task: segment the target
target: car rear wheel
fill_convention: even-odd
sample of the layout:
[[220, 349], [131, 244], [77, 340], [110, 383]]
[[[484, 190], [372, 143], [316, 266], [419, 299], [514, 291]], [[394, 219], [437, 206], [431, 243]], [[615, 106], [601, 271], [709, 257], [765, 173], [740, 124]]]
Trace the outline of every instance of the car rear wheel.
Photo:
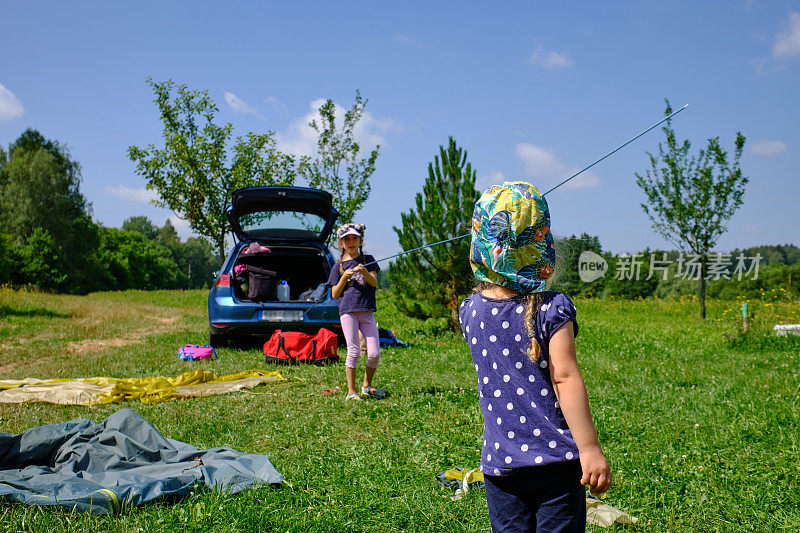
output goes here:
[[215, 348], [219, 347], [223, 347], [227, 346], [228, 342], [228, 336], [224, 334], [218, 333], [209, 332], [209, 345]]

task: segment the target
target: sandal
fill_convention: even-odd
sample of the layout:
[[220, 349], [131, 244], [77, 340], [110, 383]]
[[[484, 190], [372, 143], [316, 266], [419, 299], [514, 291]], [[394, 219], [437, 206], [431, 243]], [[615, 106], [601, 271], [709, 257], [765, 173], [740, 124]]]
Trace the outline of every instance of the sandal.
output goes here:
[[370, 386], [361, 388], [361, 393], [365, 395], [373, 396], [378, 392], [377, 388], [371, 385]]
[[361, 401], [361, 398], [358, 393], [351, 393], [353, 394], [348, 394], [345, 399], [345, 401], [352, 400], [357, 401]]

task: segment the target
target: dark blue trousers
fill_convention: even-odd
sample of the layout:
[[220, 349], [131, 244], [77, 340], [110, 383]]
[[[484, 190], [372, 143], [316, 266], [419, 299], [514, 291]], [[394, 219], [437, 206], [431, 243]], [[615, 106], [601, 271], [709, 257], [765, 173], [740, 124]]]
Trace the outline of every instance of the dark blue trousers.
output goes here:
[[490, 522], [493, 533], [537, 532], [541, 533], [560, 532], [584, 532], [586, 524], [586, 497], [585, 488], [580, 484], [581, 472], [580, 464], [578, 460], [523, 468], [508, 476], [484, 476]]

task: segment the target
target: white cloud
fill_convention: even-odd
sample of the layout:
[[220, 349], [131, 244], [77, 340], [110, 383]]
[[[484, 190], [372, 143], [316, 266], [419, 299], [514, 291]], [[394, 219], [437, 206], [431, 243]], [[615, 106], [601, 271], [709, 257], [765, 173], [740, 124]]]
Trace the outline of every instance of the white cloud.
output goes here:
[[249, 105], [234, 94], [230, 92], [225, 92], [224, 97], [225, 101], [234, 112], [252, 115], [260, 120], [264, 120], [264, 118], [259, 114], [257, 110]]
[[145, 203], [149, 203], [157, 198], [157, 194], [153, 191], [143, 188], [135, 189], [122, 185], [115, 186], [107, 186], [105, 190], [114, 196], [131, 201]]
[[269, 96], [263, 100], [265, 103], [269, 103], [275, 110], [282, 110], [288, 113], [288, 109], [286, 105], [279, 101], [275, 97]]
[[[515, 153], [524, 164], [526, 172], [531, 181], [537, 181], [554, 185], [574, 174], [581, 168], [571, 166], [563, 162], [557, 157], [552, 148], [539, 146], [529, 143], [518, 143], [515, 148]], [[593, 187], [599, 185], [599, 180], [595, 174], [585, 172], [566, 183], [563, 187], [573, 190], [589, 187]], [[544, 192], [548, 188], [540, 185], [537, 186]]]
[[407, 35], [398, 33], [393, 36], [394, 42], [401, 45], [417, 47], [421, 46], [421, 43], [417, 40], [412, 38]]
[[286, 131], [278, 133], [278, 146], [279, 150], [301, 156], [306, 155], [310, 156], [316, 153], [317, 133], [308, 125], [313, 119], [318, 117], [318, 109], [326, 101], [323, 99], [318, 99], [313, 101], [309, 105], [310, 111], [305, 115], [300, 118], [291, 121]]
[[24, 109], [19, 99], [10, 91], [0, 84], [0, 120], [7, 120], [20, 117], [24, 114]]
[[507, 179], [503, 173], [499, 171], [491, 173], [487, 175], [480, 176], [476, 179], [476, 183], [475, 188], [480, 192], [494, 185], [499, 185], [506, 181]]
[[757, 142], [752, 145], [751, 150], [752, 153], [757, 155], [768, 156], [776, 155], [784, 152], [788, 149], [785, 143], [778, 141], [771, 141], [763, 140]]
[[573, 61], [569, 56], [569, 52], [560, 53], [553, 51], [548, 51], [539, 45], [531, 55], [529, 62], [534, 65], [539, 65], [551, 69], [567, 68], [573, 65]]
[[552, 148], [538, 146], [528, 143], [518, 143], [515, 148], [515, 153], [523, 162], [527, 173], [535, 177], [550, 177], [563, 171], [566, 167], [555, 155]]
[[[286, 131], [278, 133], [278, 146], [279, 150], [301, 156], [305, 155], [312, 156], [316, 154], [317, 144], [317, 134], [308, 124], [313, 120], [320, 120], [319, 108], [325, 103], [325, 99], [316, 99], [309, 103], [309, 111], [302, 117], [291, 121]], [[365, 111], [354, 130], [354, 135], [361, 148], [361, 153], [364, 154], [373, 149], [376, 145], [383, 144], [387, 133], [391, 131], [399, 131], [399, 126], [393, 121], [389, 119], [380, 119]], [[340, 130], [347, 110], [335, 103], [334, 115], [338, 131]]]
[[[592, 187], [595, 187], [599, 185], [599, 178], [595, 175], [589, 172], [585, 172], [563, 185], [564, 188], [568, 190], [575, 190]], [[571, 167], [567, 175], [564, 176], [561, 181], [581, 170], [579, 167]]]
[[777, 34], [775, 38], [775, 42], [772, 49], [772, 56], [779, 59], [788, 58], [800, 54], [800, 13], [794, 12], [788, 16], [788, 27], [783, 31]]
[[190, 226], [188, 221], [180, 218], [175, 215], [168, 216], [168, 218], [175, 229], [180, 239], [185, 241], [188, 237], [196, 237], [199, 235], [194, 232]]

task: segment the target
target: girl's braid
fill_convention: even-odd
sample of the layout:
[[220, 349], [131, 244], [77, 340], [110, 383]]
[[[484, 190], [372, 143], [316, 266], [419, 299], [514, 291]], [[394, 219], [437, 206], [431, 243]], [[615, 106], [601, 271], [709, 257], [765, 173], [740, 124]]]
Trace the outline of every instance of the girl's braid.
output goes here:
[[541, 348], [535, 334], [536, 330], [534, 322], [538, 314], [538, 310], [541, 304], [542, 299], [540, 293], [533, 293], [526, 298], [525, 322], [530, 340], [530, 343], [526, 351], [529, 358], [534, 363], [538, 361], [541, 352]]
[[[542, 302], [542, 296], [539, 292], [528, 295], [526, 299], [525, 322], [528, 333], [531, 342], [525, 352], [533, 363], [537, 362], [540, 356], [541, 348], [535, 334], [536, 330], [535, 321], [538, 314], [538, 310]], [[479, 293], [486, 289], [491, 288], [494, 284], [482, 281], [472, 290], [472, 294]]]

